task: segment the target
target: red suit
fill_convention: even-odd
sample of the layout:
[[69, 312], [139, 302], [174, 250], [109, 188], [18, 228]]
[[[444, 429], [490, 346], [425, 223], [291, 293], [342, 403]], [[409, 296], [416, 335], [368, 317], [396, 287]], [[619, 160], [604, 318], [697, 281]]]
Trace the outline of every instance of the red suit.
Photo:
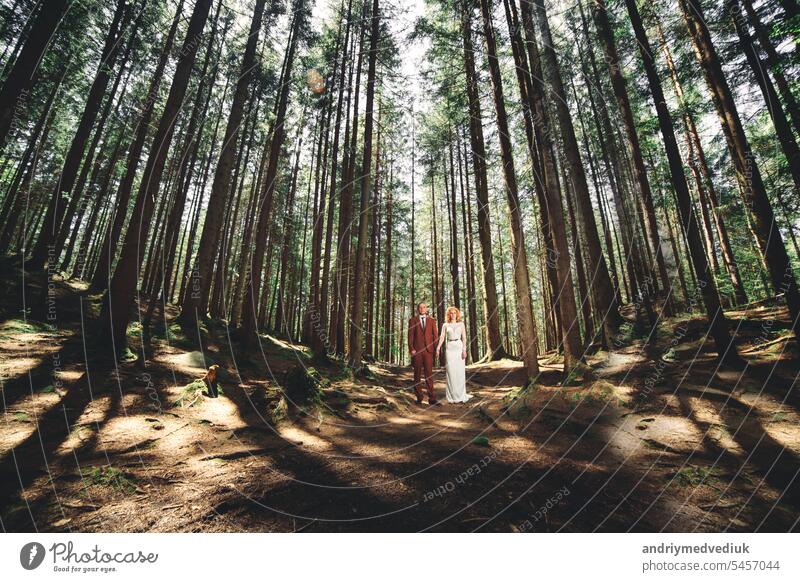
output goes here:
[[425, 316], [425, 323], [423, 327], [421, 315], [410, 318], [408, 325], [408, 344], [410, 353], [413, 353], [412, 362], [414, 373], [414, 385], [417, 401], [421, 403], [424, 395], [421, 384], [423, 372], [430, 404], [436, 402], [433, 379], [433, 363], [438, 341], [437, 323], [431, 316]]

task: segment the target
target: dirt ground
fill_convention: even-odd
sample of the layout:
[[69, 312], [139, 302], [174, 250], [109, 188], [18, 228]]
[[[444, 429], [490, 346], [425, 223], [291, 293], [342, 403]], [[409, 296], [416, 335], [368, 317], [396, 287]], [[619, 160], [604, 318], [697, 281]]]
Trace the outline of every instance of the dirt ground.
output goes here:
[[[561, 367], [553, 353], [542, 356], [542, 374], [535, 386], [524, 391], [521, 363], [509, 360], [468, 366], [469, 403], [420, 408], [414, 403], [410, 368], [372, 363], [373, 378], [355, 379], [337, 363], [313, 367], [307, 349], [264, 335], [261, 349], [246, 353], [235, 347], [223, 326], [204, 330], [195, 338], [186, 337], [176, 325], [153, 339], [149, 360], [108, 367], [96, 366], [91, 347], [98, 301], [75, 288], [60, 287], [58, 327], [21, 319], [8, 304], [0, 323], [0, 370], [3, 380], [0, 425], [0, 523], [4, 531], [278, 531], [543, 531], [784, 531], [800, 529], [800, 412], [798, 347], [787, 331], [783, 309], [758, 304], [732, 314], [746, 370], [719, 369], [697, 319], [665, 320], [651, 345], [626, 337], [621, 349], [588, 357], [595, 376], [562, 384]], [[314, 367], [321, 391], [317, 400], [288, 406], [281, 387], [288, 369]], [[187, 396], [184, 388], [212, 362], [221, 365], [220, 398]], [[444, 398], [444, 374], [436, 373], [438, 397]]]

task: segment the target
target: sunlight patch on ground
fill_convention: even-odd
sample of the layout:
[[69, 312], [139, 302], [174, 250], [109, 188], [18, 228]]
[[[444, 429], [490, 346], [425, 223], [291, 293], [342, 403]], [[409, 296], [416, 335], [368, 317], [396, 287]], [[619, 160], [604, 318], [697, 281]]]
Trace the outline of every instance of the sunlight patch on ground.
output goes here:
[[191, 352], [182, 352], [158, 358], [156, 361], [163, 363], [173, 368], [176, 372], [199, 377], [203, 376], [208, 366], [214, 362], [208, 356], [199, 351], [193, 351]]
[[5, 382], [12, 378], [26, 373], [34, 368], [39, 364], [41, 360], [34, 358], [19, 357], [15, 355], [13, 357], [13, 362], [11, 356], [0, 365], [0, 373]]
[[266, 334], [261, 335], [266, 338], [278, 347], [303, 353], [309, 353], [310, 351], [307, 347], [287, 341], [278, 337], [272, 335]]
[[[797, 424], [792, 422], [788, 422], [785, 420], [773, 420], [763, 425], [763, 429], [768, 436], [775, 440], [778, 444], [797, 455], [800, 455], [800, 431]], [[781, 418], [778, 414], [772, 418]]]
[[521, 361], [503, 358], [503, 359], [487, 362], [486, 363], [472, 364], [466, 367], [467, 371], [473, 370], [477, 371], [483, 369], [495, 369], [518, 368], [524, 366]]
[[456, 419], [438, 418], [440, 419], [436, 419], [435, 423], [437, 427], [443, 427], [457, 429], [464, 429], [468, 427], [468, 425], [466, 422]]
[[296, 425], [281, 427], [278, 430], [278, 434], [289, 442], [296, 443], [302, 442], [302, 448], [308, 448], [315, 451], [322, 450], [326, 450], [331, 448], [331, 444], [326, 440], [315, 435]]
[[[107, 395], [94, 399], [84, 412], [73, 424], [69, 429], [69, 437], [61, 443], [57, 450], [57, 454], [62, 455], [70, 454], [73, 449], [79, 448], [87, 441], [95, 438], [98, 427], [98, 423], [102, 423], [110, 415], [113, 399]], [[63, 419], [58, 423], [63, 427]]]
[[598, 377], [604, 377], [624, 373], [631, 369], [635, 365], [643, 363], [647, 360], [643, 355], [618, 352], [612, 352], [601, 362], [599, 362], [595, 372]]
[[[692, 408], [694, 418], [700, 423], [708, 427], [705, 434], [706, 437], [716, 442], [719, 446], [736, 455], [744, 455], [745, 451], [736, 441], [732, 435], [739, 427], [737, 426], [729, 426], [712, 404], [696, 397], [690, 397], [688, 400]], [[693, 443], [701, 441], [703, 437], [703, 433], [699, 431], [699, 438], [693, 439]]]
[[649, 449], [657, 453], [664, 451], [667, 446], [670, 451], [684, 454], [690, 454], [696, 450], [702, 452], [702, 446], [695, 448], [697, 444], [702, 441], [703, 433], [695, 424], [685, 417], [668, 414], [650, 416], [646, 415], [630, 415], [625, 417], [620, 428], [640, 440], [636, 446], [642, 448], [637, 452], [642, 453]]
[[[220, 425], [232, 429], [243, 428], [246, 424], [240, 413], [237, 405], [229, 398], [224, 395], [220, 395], [217, 399], [201, 396], [197, 406], [190, 409], [184, 409], [184, 411], [191, 410], [190, 416], [200, 417], [205, 421], [209, 421], [215, 425]], [[238, 388], [228, 388], [228, 390], [235, 390]], [[196, 409], [197, 413], [193, 413]]]
[[397, 416], [387, 418], [387, 421], [392, 424], [403, 425], [415, 425], [420, 423], [420, 421], [412, 418]]

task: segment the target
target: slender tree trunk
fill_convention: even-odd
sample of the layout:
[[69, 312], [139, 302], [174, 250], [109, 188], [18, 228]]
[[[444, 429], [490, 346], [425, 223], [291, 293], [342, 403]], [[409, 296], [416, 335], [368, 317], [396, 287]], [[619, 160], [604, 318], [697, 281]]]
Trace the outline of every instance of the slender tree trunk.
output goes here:
[[780, 58], [766, 30], [752, 4], [752, 0], [741, 0], [750, 21], [754, 28], [760, 45], [765, 52], [767, 65], [774, 78], [784, 102], [796, 135], [800, 135], [800, 108], [781, 67]]
[[[329, 217], [333, 218], [333, 204], [338, 190], [340, 207], [337, 234], [337, 253], [333, 276], [334, 281], [329, 322], [329, 335], [332, 339], [334, 351], [338, 354], [344, 354], [344, 317], [340, 318], [345, 312], [347, 290], [345, 269], [347, 260], [345, 256], [349, 251], [351, 231], [349, 227], [352, 216], [352, 196], [347, 196], [344, 188], [338, 184], [339, 157], [341, 122], [343, 110], [349, 122], [349, 111], [344, 111], [345, 80], [348, 73], [347, 63], [351, 49], [350, 37], [352, 26], [352, 0], [349, 0], [346, 14], [342, 12], [341, 16], [346, 23], [344, 27], [344, 38], [340, 58], [337, 101], [330, 171], [330, 196]], [[326, 254], [325, 278], [327, 281], [330, 256]], [[345, 132], [345, 151], [347, 148], [347, 132]]]
[[[594, 0], [594, 8], [592, 12], [598, 35], [603, 45], [607, 65], [612, 86], [622, 118], [624, 128], [632, 157], [634, 178], [640, 194], [645, 218], [645, 231], [664, 288], [668, 288], [670, 280], [664, 259], [658, 229], [650, 184], [647, 175], [639, 139], [628, 94], [627, 83], [622, 71], [611, 25], [606, 11], [605, 0]], [[665, 298], [664, 309], [667, 315], [673, 313], [668, 293]]]
[[745, 134], [731, 91], [726, 80], [699, 3], [695, 0], [678, 0], [690, 32], [696, 55], [704, 74], [723, 129], [745, 205], [752, 214], [752, 222], [758, 246], [765, 258], [773, 287], [777, 293], [783, 293], [791, 316], [791, 329], [797, 335], [800, 318], [800, 294], [791, 264], [758, 166]]
[[65, 199], [75, 195], [73, 190], [87, 141], [97, 116], [110, 79], [115, 60], [119, 52], [120, 37], [128, 18], [125, 0], [119, 0], [102, 49], [99, 67], [88, 94], [85, 106], [69, 148], [59, 177], [56, 182], [56, 186], [46, 210], [42, 229], [28, 265], [29, 269], [46, 269], [51, 259], [55, 262], [61, 250], [53, 246], [64, 215]]
[[656, 27], [663, 55], [669, 71], [675, 95], [679, 105], [683, 112], [683, 119], [687, 136], [687, 143], [691, 144], [694, 153], [697, 157], [697, 163], [715, 218], [714, 223], [720, 244], [723, 260], [734, 290], [734, 294], [738, 304], [746, 304], [748, 300], [722, 214], [719, 208], [718, 198], [694, 118], [686, 105], [683, 89], [679, 76], [660, 23], [656, 21]]
[[130, 317], [130, 310], [136, 291], [142, 259], [141, 249], [152, 217], [175, 127], [175, 121], [184, 99], [199, 44], [197, 40], [202, 33], [211, 5], [211, 0], [196, 0], [183, 45], [181, 49], [167, 100], [158, 126], [155, 133], [129, 227], [125, 237], [118, 265], [104, 299], [100, 317], [102, 334], [110, 340], [114, 350], [118, 352], [125, 346], [127, 327]]
[[255, 248], [249, 273], [249, 280], [246, 285], [242, 329], [244, 343], [251, 346], [256, 337], [258, 327], [256, 306], [260, 304], [258, 298], [261, 291], [261, 279], [267, 247], [267, 238], [271, 221], [278, 168], [278, 162], [285, 136], [285, 120], [291, 86], [291, 78], [299, 28], [304, 20], [303, 0], [297, 0], [284, 69], [283, 83], [281, 87], [269, 148], [269, 157], [263, 185], [264, 193], [258, 209], [259, 215]]
[[392, 319], [392, 303], [393, 295], [396, 289], [396, 285], [393, 285], [394, 268], [393, 261], [393, 209], [392, 190], [390, 185], [385, 191], [385, 198], [386, 202], [385, 209], [385, 224], [386, 238], [385, 255], [386, 261], [385, 265], [384, 279], [386, 283], [384, 290], [384, 322], [387, 327], [384, 331], [384, 358], [389, 361], [391, 354], [391, 334], [388, 327]]
[[464, 234], [464, 260], [466, 271], [468, 319], [469, 335], [468, 341], [470, 356], [473, 363], [479, 361], [477, 301], [475, 278], [474, 251], [472, 240], [472, 226], [471, 207], [467, 204], [471, 197], [467, 175], [467, 182], [465, 188], [465, 177], [466, 155], [466, 151], [462, 152], [460, 138], [457, 142], [457, 154], [462, 222]]
[[371, 25], [367, 80], [366, 105], [364, 127], [364, 151], [360, 181], [360, 205], [358, 222], [359, 228], [354, 277], [354, 289], [351, 314], [351, 328], [348, 361], [351, 368], [358, 369], [362, 368], [363, 332], [362, 327], [366, 277], [366, 258], [370, 186], [374, 178], [371, 174], [372, 152], [373, 117], [377, 55], [380, 37], [379, 0], [373, 0], [371, 16]]
[[454, 137], [451, 130], [449, 130], [449, 141], [448, 145], [449, 153], [449, 160], [450, 196], [447, 204], [450, 217], [450, 233], [451, 253], [450, 269], [453, 288], [453, 304], [457, 307], [461, 308], [461, 290], [460, 285], [458, 247], [459, 238], [458, 231], [457, 211], [453, 145]]
[[256, 49], [262, 26], [263, 13], [266, 0], [256, 0], [250, 28], [228, 120], [213, 180], [195, 264], [192, 292], [188, 293], [181, 309], [181, 318], [184, 324], [194, 324], [198, 319], [205, 317], [212, 284], [212, 275], [224, 211], [230, 195], [230, 181], [243, 112], [255, 66]]
[[285, 234], [281, 254], [280, 278], [278, 286], [278, 292], [275, 317], [275, 330], [278, 335], [291, 337], [290, 329], [283, 322], [290, 320], [289, 313], [286, 313], [287, 273], [291, 248], [294, 243], [294, 204], [297, 186], [297, 181], [299, 170], [300, 155], [303, 141], [302, 129], [305, 121], [305, 112], [301, 118], [301, 122], [298, 127], [298, 135], [296, 141], [295, 159], [285, 211], [284, 230]]
[[54, 117], [54, 104], [68, 70], [66, 66], [63, 72], [59, 77], [49, 95], [46, 103], [31, 135], [29, 153], [23, 157], [21, 165], [27, 168], [23, 179], [10, 187], [3, 205], [3, 211], [0, 215], [0, 223], [2, 227], [0, 234], [0, 254], [5, 254], [8, 250], [15, 228], [18, 224], [18, 220], [8, 220], [9, 216], [21, 217], [28, 195], [23, 195], [28, 189], [33, 173], [42, 150], [46, 143]]
[[741, 364], [730, 330], [729, 323], [720, 304], [718, 291], [701, 242], [697, 220], [691, 205], [691, 198], [672, 122], [656, 67], [652, 50], [636, 5], [636, 0], [625, 0], [645, 70], [656, 111], [669, 165], [671, 181], [677, 198], [682, 222], [688, 238], [690, 255], [698, 278], [698, 286], [705, 305], [708, 324], [721, 361], [734, 364]]
[[[4, 145], [20, 111], [28, 108], [27, 102], [35, 74], [60, 23], [63, 16], [70, 5], [70, 0], [49, 0], [37, 3], [39, 8], [30, 29], [30, 32], [0, 90], [0, 149]], [[120, 2], [118, 9], [125, 3]]]
[[[501, 74], [498, 60], [489, 0], [480, 0], [489, 69], [492, 81], [493, 95], [497, 121], [502, 163], [508, 203], [517, 309], [517, 322], [523, 361], [530, 381], [539, 375], [538, 353], [539, 349], [537, 332], [534, 319], [530, 291], [530, 281], [527, 254], [524, 237], [522, 213], [520, 207], [517, 180], [504, 97]], [[572, 354], [580, 350], [580, 346], [569, 345], [564, 350]], [[564, 337], [566, 344], [569, 336]], [[572, 293], [571, 284], [568, 292]]]
[[476, 208], [483, 274], [486, 307], [485, 312], [488, 353], [486, 357], [491, 360], [500, 359], [507, 356], [501, 336], [494, 259], [492, 248], [492, 232], [489, 205], [485, 142], [483, 133], [481, 104], [474, 58], [475, 52], [472, 37], [471, 10], [469, 0], [462, 0], [460, 8], [463, 55], [465, 67], [465, 77], [469, 111], [469, 125], [473, 172], [475, 182]]
[[622, 322], [616, 300], [616, 296], [601, 247], [585, 173], [570, 112], [567, 105], [566, 94], [555, 53], [546, 12], [542, 0], [534, 0], [533, 5], [538, 17], [537, 21], [542, 37], [542, 48], [541, 57], [531, 52], [537, 45], [533, 25], [532, 0], [521, 0], [521, 12], [523, 24], [526, 33], [529, 56], [534, 76], [536, 68], [535, 63], [539, 61], [545, 77], [555, 95], [552, 101], [556, 112], [566, 157], [566, 165], [570, 172], [569, 176], [576, 195], [577, 209], [581, 224], [585, 230], [584, 237], [587, 241], [587, 256], [595, 306], [603, 322], [604, 336], [604, 344], [610, 348]]
[[726, 0], [726, 7], [738, 36], [741, 50], [744, 54], [759, 87], [771, 119], [782, 150], [786, 158], [796, 191], [800, 192], [800, 149], [794, 135], [775, 88], [768, 74], [768, 65], [762, 61], [755, 44], [747, 28], [747, 19], [743, 11], [740, 0]]
[[115, 205], [116, 209], [111, 227], [107, 231], [100, 248], [99, 261], [98, 265], [94, 272], [91, 283], [91, 288], [96, 291], [105, 290], [109, 284], [111, 273], [111, 268], [116, 252], [118, 242], [121, 238], [126, 217], [131, 193], [153, 114], [165, 68], [169, 58], [174, 40], [175, 31], [171, 28], [167, 36], [151, 80], [136, 127], [134, 138], [128, 152], [125, 172], [118, 187]]

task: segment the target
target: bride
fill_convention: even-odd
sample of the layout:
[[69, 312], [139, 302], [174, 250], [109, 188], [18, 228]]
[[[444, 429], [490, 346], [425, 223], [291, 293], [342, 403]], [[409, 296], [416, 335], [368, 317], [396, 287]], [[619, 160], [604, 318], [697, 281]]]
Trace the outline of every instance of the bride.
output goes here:
[[466, 402], [473, 396], [466, 393], [465, 367], [466, 355], [466, 334], [460, 310], [452, 305], [446, 311], [445, 321], [442, 325], [437, 352], [441, 349], [442, 345], [446, 342], [445, 363], [447, 383], [446, 392], [446, 399], [452, 403], [461, 403]]

